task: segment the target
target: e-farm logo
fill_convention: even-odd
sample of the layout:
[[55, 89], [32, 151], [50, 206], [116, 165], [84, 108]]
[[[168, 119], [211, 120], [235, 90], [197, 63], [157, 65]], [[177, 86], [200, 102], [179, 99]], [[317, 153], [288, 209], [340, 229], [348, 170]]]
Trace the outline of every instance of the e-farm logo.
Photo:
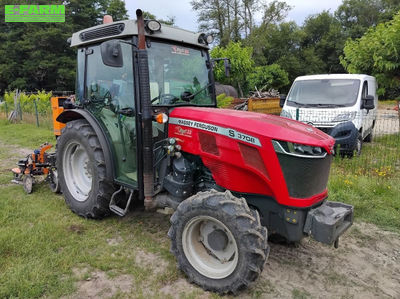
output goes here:
[[65, 22], [65, 5], [5, 5], [5, 22]]

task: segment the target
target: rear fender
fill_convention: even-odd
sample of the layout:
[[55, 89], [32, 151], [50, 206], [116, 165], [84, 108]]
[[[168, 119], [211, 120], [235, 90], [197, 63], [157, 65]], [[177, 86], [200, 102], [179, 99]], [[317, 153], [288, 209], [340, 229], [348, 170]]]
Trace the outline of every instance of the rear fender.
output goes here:
[[71, 121], [79, 119], [84, 119], [88, 122], [95, 132], [98, 138], [104, 154], [106, 166], [106, 172], [107, 178], [111, 181], [113, 181], [115, 177], [115, 170], [113, 157], [110, 144], [108, 139], [99, 123], [96, 119], [92, 114], [85, 110], [79, 109], [71, 109], [63, 111], [57, 118], [56, 121], [60, 122], [65, 124]]

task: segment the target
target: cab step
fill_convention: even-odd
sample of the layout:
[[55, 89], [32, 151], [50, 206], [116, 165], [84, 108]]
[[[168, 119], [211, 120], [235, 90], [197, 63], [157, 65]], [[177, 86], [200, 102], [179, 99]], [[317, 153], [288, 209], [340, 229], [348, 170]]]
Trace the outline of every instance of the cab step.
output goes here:
[[117, 205], [116, 202], [116, 195], [120, 193], [120, 192], [124, 192], [124, 187], [121, 186], [119, 190], [115, 191], [112, 196], [110, 201], [109, 208], [112, 212], [122, 217], [125, 216], [128, 211], [133, 195], [133, 190], [130, 190], [130, 192], [128, 200], [125, 207], [124, 208]]

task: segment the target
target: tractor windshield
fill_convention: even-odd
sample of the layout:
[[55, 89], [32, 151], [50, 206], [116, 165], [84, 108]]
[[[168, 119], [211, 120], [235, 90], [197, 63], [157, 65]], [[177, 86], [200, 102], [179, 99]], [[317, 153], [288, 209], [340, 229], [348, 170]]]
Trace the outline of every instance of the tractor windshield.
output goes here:
[[169, 106], [188, 105], [211, 106], [214, 104], [213, 97], [213, 87], [211, 83], [211, 69], [208, 63], [208, 56], [205, 50], [183, 46], [178, 44], [170, 44], [152, 41], [148, 49], [149, 74], [152, 105], [164, 105]]

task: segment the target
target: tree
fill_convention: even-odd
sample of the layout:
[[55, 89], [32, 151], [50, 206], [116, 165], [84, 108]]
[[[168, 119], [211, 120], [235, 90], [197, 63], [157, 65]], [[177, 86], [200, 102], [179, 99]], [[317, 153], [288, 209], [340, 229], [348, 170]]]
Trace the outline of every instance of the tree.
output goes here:
[[[240, 32], [245, 25], [241, 14], [242, 6], [240, 0], [193, 0], [191, 3], [193, 10], [197, 11], [198, 14], [199, 30], [211, 33], [215, 36], [217, 42], [224, 46], [228, 44], [230, 40], [239, 41], [241, 36]], [[248, 6], [252, 2], [246, 1]]]
[[252, 59], [252, 55], [253, 49], [250, 47], [243, 47], [241, 42], [230, 42], [226, 47], [218, 46], [212, 49], [210, 53], [212, 58], [229, 58], [231, 63], [231, 74], [229, 78], [225, 76], [224, 68], [223, 64], [217, 63], [215, 66], [214, 71], [215, 77], [217, 81], [222, 83], [231, 84], [237, 87], [242, 97], [248, 86], [248, 75], [253, 71], [254, 63]]
[[110, 0], [108, 4], [107, 3], [106, 13], [112, 16], [114, 21], [124, 20], [129, 19], [129, 16], [125, 7], [125, 2], [122, 0]]
[[278, 90], [283, 87], [289, 84], [288, 73], [284, 70], [277, 64], [271, 64], [273, 65], [255, 67], [254, 71], [250, 73], [248, 77], [249, 85], [250, 89], [252, 90], [256, 88], [259, 90], [267, 90], [272, 88]]
[[[9, 89], [19, 88], [25, 90], [43, 89], [48, 90], [74, 90], [76, 58], [75, 49], [70, 48], [67, 40], [73, 33], [86, 28], [101, 24], [103, 15], [109, 13], [117, 20], [127, 18], [124, 2], [120, 0], [66, 0], [62, 2], [66, 8], [66, 22], [62, 23], [10, 23], [0, 22], [0, 94]], [[37, 0], [35, 4], [49, 4], [44, 0]], [[4, 10], [0, 10], [0, 18], [4, 21]], [[6, 1], [0, 0], [0, 5], [10, 4]]]
[[286, 17], [288, 13], [291, 9], [292, 7], [287, 4], [288, 3], [281, 1], [275, 0], [268, 4], [264, 4], [263, 23], [263, 24], [267, 25], [270, 24], [274, 24], [282, 22]]
[[[261, 66], [277, 64], [289, 74], [289, 80], [293, 81], [297, 76], [305, 74], [308, 68], [312, 67], [315, 64], [309, 65], [304, 62], [302, 51], [300, 46], [303, 36], [302, 32], [295, 22], [285, 22], [278, 24], [261, 24], [260, 27], [254, 29], [252, 33], [247, 40], [246, 44], [254, 49], [253, 57], [256, 65]], [[283, 91], [287, 91], [285, 87]]]
[[249, 36], [255, 27], [253, 13], [262, 10], [264, 24], [280, 23], [285, 18], [290, 8], [286, 3], [276, 0], [266, 4], [261, 0], [191, 0], [192, 9], [197, 12], [200, 31], [206, 31], [214, 34], [220, 45], [226, 46], [231, 41], [239, 41]]
[[344, 56], [341, 57], [341, 64], [351, 73], [364, 73], [373, 75], [377, 78], [379, 87], [379, 94], [384, 94], [388, 89], [397, 87], [400, 82], [400, 36], [398, 32], [400, 32], [400, 12], [390, 21], [380, 24], [375, 28], [369, 29], [361, 38], [354, 40], [348, 40], [345, 45], [344, 50]]
[[342, 4], [338, 8], [335, 13], [336, 17], [340, 22], [347, 37], [354, 38], [359, 38], [371, 27], [376, 26], [378, 23], [390, 20], [400, 9], [400, 1], [396, 0], [344, 0]]
[[[306, 19], [302, 27], [302, 34], [301, 49], [304, 55], [315, 55], [319, 59], [320, 63], [315, 73], [342, 73], [344, 70], [339, 61], [339, 56], [343, 54], [343, 49], [345, 41], [345, 38], [338, 20], [331, 14], [327, 11], [323, 11], [322, 13], [310, 16]], [[307, 49], [309, 49], [309, 53], [307, 54]]]
[[148, 19], [157, 20], [161, 23], [172, 26], [175, 24], [175, 17], [173, 16], [168, 16], [167, 19], [160, 19], [158, 18], [153, 14], [149, 12], [145, 11], [143, 13], [144, 19]]

